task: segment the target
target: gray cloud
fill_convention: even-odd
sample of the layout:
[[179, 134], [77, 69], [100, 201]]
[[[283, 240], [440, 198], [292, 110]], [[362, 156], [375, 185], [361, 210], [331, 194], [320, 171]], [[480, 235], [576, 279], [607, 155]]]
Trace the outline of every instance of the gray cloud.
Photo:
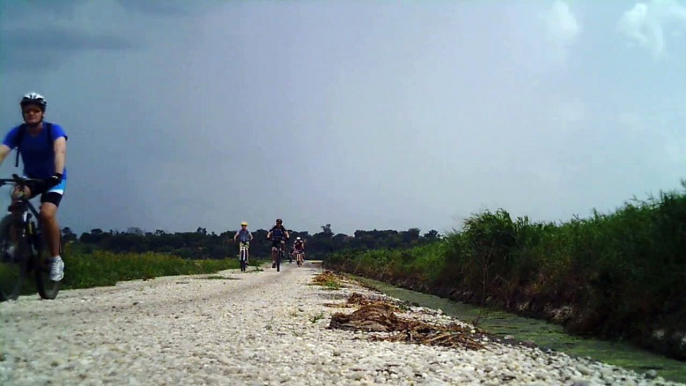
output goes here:
[[[5, 71], [44, 70], [60, 65], [78, 53], [98, 51], [105, 52], [120, 52], [137, 50], [145, 47], [151, 30], [156, 31], [160, 29], [160, 23], [150, 19], [159, 16], [197, 17], [219, 5], [196, 2], [176, 1], [153, 1], [103, 0], [95, 3], [78, 0], [69, 2], [40, 0], [32, 0], [23, 2], [0, 2], [0, 63]], [[39, 10], [42, 16], [40, 26], [29, 26], [23, 21], [34, 16]]]
[[649, 2], [640, 2], [636, 4], [622, 15], [617, 24], [618, 31], [626, 36], [628, 40], [646, 48], [651, 51], [654, 59], [659, 59], [664, 55], [667, 37], [667, 32], [683, 30], [686, 25], [686, 7], [675, 0], [653, 0]]
[[[2, 79], [0, 123], [8, 129], [19, 119], [17, 97], [32, 89], [49, 97], [49, 119], [64, 126], [70, 136], [67, 164], [70, 178], [59, 220], [77, 230], [140, 227], [144, 229], [192, 230], [199, 226], [220, 232], [246, 219], [254, 228], [265, 227], [281, 216], [291, 228], [315, 231], [325, 222], [342, 232], [373, 228], [452, 228], [456, 220], [481, 209], [503, 207], [514, 214], [549, 220], [589, 214], [591, 207], [610, 211], [631, 195], [678, 187], [684, 161], [674, 143], [686, 143], [683, 113], [677, 114], [685, 99], [683, 60], [644, 61], [620, 44], [622, 37], [612, 32], [624, 6], [602, 2], [575, 3], [572, 10], [557, 4], [557, 18], [538, 18], [552, 9], [550, 2], [452, 3], [385, 5], [365, 2], [214, 2], [213, 12], [154, 10], [162, 2], [118, 3], [104, 0], [61, 9], [53, 26], [67, 29], [60, 42], [37, 39], [2, 44], [2, 58], [65, 59]], [[550, 57], [557, 56], [564, 47], [565, 71], [550, 70]], [[678, 59], [686, 53], [675, 41], [668, 51]], [[4, 30], [21, 27], [1, 17]], [[12, 168], [7, 161], [2, 168], [3, 175]], [[40, 50], [29, 50], [33, 41]]]
[[67, 18], [72, 16], [75, 9], [87, 2], [86, 0], [56, 1], [52, 0], [26, 0], [22, 1], [0, 1], [0, 17], [6, 20], [22, 20], [31, 16], [35, 17], [39, 12], [42, 20], [47, 21], [52, 17]]
[[96, 34], [55, 27], [49, 28], [22, 28], [4, 29], [0, 38], [0, 50], [2, 67], [6, 70], [36, 70], [47, 69], [59, 64], [76, 53], [87, 51], [127, 51], [141, 48], [144, 44], [142, 38], [135, 39], [117, 35], [105, 34]]
[[22, 28], [22, 29], [3, 30], [2, 44], [6, 47], [11, 50], [39, 51], [45, 53], [46, 51], [66, 51], [107, 50], [131, 50], [142, 46], [142, 39], [134, 39], [117, 35], [103, 34], [92, 34], [85, 32], [56, 28]]
[[126, 0], [117, 0], [117, 3], [121, 5], [125, 9], [136, 12], [140, 12], [151, 15], [170, 16], [178, 16], [199, 15], [208, 9], [218, 6], [215, 4], [208, 4], [209, 2], [178, 0], [152, 1]]

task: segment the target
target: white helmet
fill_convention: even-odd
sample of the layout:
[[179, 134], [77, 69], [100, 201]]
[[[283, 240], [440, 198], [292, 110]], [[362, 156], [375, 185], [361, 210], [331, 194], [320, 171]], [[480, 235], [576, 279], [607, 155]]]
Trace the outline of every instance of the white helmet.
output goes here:
[[297, 237], [296, 240], [301, 240], [301, 237]]
[[46, 108], [47, 102], [43, 96], [39, 94], [34, 92], [30, 92], [23, 96], [21, 100], [20, 105], [22, 109], [27, 105], [32, 104], [38, 105], [44, 113]]

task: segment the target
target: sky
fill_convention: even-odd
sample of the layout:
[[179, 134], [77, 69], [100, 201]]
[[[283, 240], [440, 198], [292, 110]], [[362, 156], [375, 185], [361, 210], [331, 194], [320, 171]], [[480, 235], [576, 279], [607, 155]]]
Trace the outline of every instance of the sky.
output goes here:
[[[467, 1], [425, 2], [313, 1], [159, 2], [126, 0], [24, 1], [0, 0], [0, 124], [5, 132], [21, 122], [18, 100], [29, 91], [41, 92], [48, 100], [47, 120], [61, 125], [69, 136], [67, 155], [68, 184], [57, 219], [79, 233], [95, 228], [193, 231], [200, 226], [220, 233], [248, 220], [252, 229], [267, 228], [280, 216], [289, 229], [315, 232], [329, 222], [334, 232], [351, 234], [358, 229], [435, 229], [442, 233], [457, 228], [472, 214], [500, 208], [535, 221], [556, 221], [589, 216], [594, 208], [607, 214], [629, 200], [680, 188], [680, 179], [686, 177], [686, 38], [686, 1]], [[8, 176], [15, 171], [13, 152], [0, 168], [0, 174]]]

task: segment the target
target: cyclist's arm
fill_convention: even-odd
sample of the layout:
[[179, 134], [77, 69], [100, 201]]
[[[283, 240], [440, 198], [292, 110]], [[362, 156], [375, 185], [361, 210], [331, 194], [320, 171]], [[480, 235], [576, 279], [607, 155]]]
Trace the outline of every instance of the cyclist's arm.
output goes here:
[[250, 231], [249, 236], [251, 237], [249, 238], [251, 242], [253, 239], [253, 235]]
[[267, 235], [267, 239], [270, 239], [272, 234], [272, 233], [270, 230]]
[[285, 235], [288, 240], [290, 237], [290, 235], [288, 231], [286, 230], [284, 230]]
[[60, 137], [54, 141], [55, 165], [55, 173], [63, 174], [66, 158], [66, 141], [65, 137]]
[[239, 234], [238, 231], [234, 236], [233, 238], [234, 242], [235, 242]]
[[7, 156], [11, 151], [10, 147], [4, 144], [0, 144], [0, 164], [1, 166], [3, 162]]

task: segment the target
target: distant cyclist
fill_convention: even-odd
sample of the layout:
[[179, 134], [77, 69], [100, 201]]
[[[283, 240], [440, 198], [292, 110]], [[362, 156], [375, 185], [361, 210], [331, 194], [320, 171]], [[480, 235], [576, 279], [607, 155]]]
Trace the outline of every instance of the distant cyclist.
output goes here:
[[[22, 159], [24, 167], [23, 173], [26, 178], [42, 180], [35, 182], [31, 181], [27, 184], [24, 195], [32, 199], [40, 194], [40, 217], [52, 261], [50, 275], [51, 280], [56, 281], [62, 280], [64, 276], [64, 263], [60, 255], [61, 232], [56, 217], [57, 211], [65, 190], [67, 178], [67, 170], [65, 166], [67, 136], [61, 126], [44, 120], [47, 102], [43, 96], [34, 92], [24, 95], [20, 102], [24, 124], [15, 127], [7, 133], [0, 148], [0, 166], [12, 149], [16, 148]], [[12, 196], [14, 204], [18, 197], [19, 190], [15, 189]]]
[[[293, 254], [296, 255], [297, 260], [298, 258], [298, 263], [302, 264], [303, 260], [302, 262], [303, 257], [305, 248], [305, 244], [304, 240], [300, 237], [297, 237], [295, 243], [294, 241], [293, 250]], [[297, 255], [300, 254], [300, 256]]]
[[284, 249], [286, 240], [290, 237], [288, 232], [282, 223], [281, 219], [276, 219], [276, 225], [271, 228], [266, 237], [272, 241], [271, 256], [272, 254], [272, 268], [276, 268], [276, 255], [279, 251]]
[[239, 254], [241, 248], [245, 245], [246, 253], [246, 265], [249, 264], [249, 244], [251, 240], [252, 242], [253, 237], [252, 233], [248, 229], [248, 222], [241, 222], [241, 229], [235, 234], [234, 239], [234, 243], [237, 239], [239, 242]]

